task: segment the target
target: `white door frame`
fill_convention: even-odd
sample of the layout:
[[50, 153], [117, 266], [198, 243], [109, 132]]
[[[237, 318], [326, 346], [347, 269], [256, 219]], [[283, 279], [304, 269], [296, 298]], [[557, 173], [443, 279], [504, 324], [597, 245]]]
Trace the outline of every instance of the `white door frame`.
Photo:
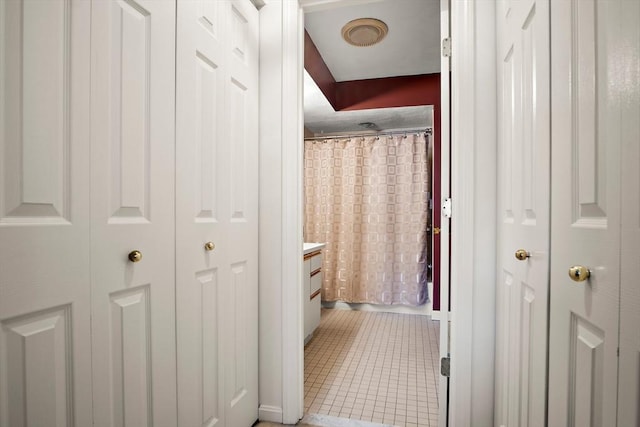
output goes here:
[[452, 0], [451, 8], [452, 54], [452, 166], [451, 177], [453, 209], [451, 243], [451, 289], [452, 311], [451, 340], [451, 376], [449, 396], [449, 426], [493, 426], [493, 411], [495, 326], [496, 246], [496, 199], [497, 140], [496, 111], [497, 94], [496, 87], [496, 56], [495, 3], [479, 0]]
[[[440, 125], [440, 133], [441, 137], [440, 146], [440, 201], [439, 206], [443, 207], [445, 200], [451, 197], [451, 182], [450, 178], [451, 162], [451, 106], [450, 91], [441, 90], [451, 87], [451, 58], [441, 55], [441, 62], [440, 77], [441, 97], [440, 112], [441, 116]], [[433, 216], [440, 215], [440, 226], [441, 230], [440, 245], [440, 267], [438, 272], [440, 276], [440, 297], [439, 354], [441, 358], [450, 357], [450, 334], [451, 330], [450, 317], [450, 245], [450, 230], [451, 220], [439, 212], [434, 211]], [[447, 427], [448, 413], [447, 397], [449, 393], [449, 378], [439, 374], [438, 389], [439, 398], [438, 413], [438, 422], [441, 427]], [[443, 40], [451, 37], [450, 19], [451, 15], [451, 0], [440, 0], [440, 36]]]
[[259, 420], [294, 424], [303, 416], [303, 336], [302, 289], [302, 158], [303, 150], [302, 71], [303, 52], [302, 11], [296, 0], [268, 0], [260, 11], [260, 164], [259, 179], [260, 183], [259, 270]]
[[[452, 323], [451, 336], [451, 381], [449, 393], [449, 426], [484, 426], [493, 424], [496, 255], [496, 131], [495, 4], [480, 0], [451, 0], [452, 36], [452, 168], [453, 232], [451, 236]], [[303, 416], [302, 265], [302, 222], [303, 118], [302, 107], [303, 21], [302, 8], [323, 8], [329, 5], [362, 3], [376, 0], [268, 0], [261, 10], [260, 59], [260, 300], [259, 304], [260, 362], [260, 420], [293, 424]]]

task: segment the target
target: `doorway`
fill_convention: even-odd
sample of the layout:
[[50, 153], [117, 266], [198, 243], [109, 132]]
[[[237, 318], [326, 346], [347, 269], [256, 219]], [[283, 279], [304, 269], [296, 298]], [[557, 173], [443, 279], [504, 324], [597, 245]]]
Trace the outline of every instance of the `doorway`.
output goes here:
[[[344, 5], [318, 11], [306, 11], [305, 56], [305, 136], [308, 144], [332, 145], [335, 139], [338, 145], [350, 144], [354, 138], [372, 144], [380, 139], [394, 141], [394, 133], [401, 139], [418, 135], [429, 129], [428, 140], [433, 141], [436, 133], [438, 144], [440, 140], [440, 33], [438, 25], [429, 27], [434, 34], [435, 50], [434, 55], [438, 72], [425, 72], [408, 75], [392, 75], [388, 68], [381, 71], [385, 77], [377, 77], [371, 73], [374, 68], [384, 68], [374, 63], [360, 79], [354, 72], [354, 65], [343, 67], [335, 62], [336, 43], [328, 42], [334, 47], [327, 49], [325, 34], [337, 32], [328, 27], [353, 21], [365, 9], [368, 16], [374, 16], [376, 11], [391, 7], [392, 2], [377, 2], [361, 7]], [[400, 398], [397, 393], [391, 398], [385, 390], [373, 388], [375, 392], [381, 391], [383, 397], [364, 410], [367, 395], [358, 397], [357, 389], [363, 387], [344, 387], [344, 381], [353, 381], [347, 377], [342, 379], [343, 384], [322, 387], [326, 378], [319, 378], [323, 371], [329, 379], [342, 374], [330, 370], [339, 354], [328, 353], [322, 349], [332, 346], [348, 360], [357, 356], [344, 349], [344, 345], [359, 348], [370, 331], [357, 329], [356, 324], [385, 324], [384, 320], [390, 320], [391, 324], [420, 323], [425, 320], [424, 332], [437, 331], [439, 325], [430, 318], [434, 310], [439, 308], [439, 282], [428, 290], [429, 304], [416, 304], [419, 308], [398, 306], [401, 296], [396, 299], [393, 291], [389, 292], [386, 299], [373, 297], [373, 301], [363, 297], [368, 292], [348, 286], [340, 286], [333, 293], [328, 285], [323, 288], [323, 315], [320, 325], [305, 351], [305, 413], [339, 416], [393, 424], [437, 425], [437, 409], [431, 408], [431, 424], [429, 421], [425, 395], [423, 418], [418, 421], [418, 411], [408, 417], [407, 392]], [[440, 222], [433, 223], [432, 219], [440, 220], [439, 191], [435, 194], [431, 186], [435, 180], [429, 177], [428, 205], [431, 213], [424, 227], [429, 240], [429, 269], [433, 268], [432, 255], [433, 230], [439, 238]], [[415, 2], [423, 14], [404, 11], [414, 19], [426, 21], [429, 15], [435, 15], [435, 22], [439, 24], [439, 1], [429, 2]], [[332, 256], [340, 257], [334, 247], [326, 249], [323, 268], [327, 283], [341, 280], [337, 273], [327, 269], [336, 268], [336, 262], [331, 262]], [[433, 390], [432, 402], [437, 402], [438, 362], [438, 338], [436, 333], [433, 365], [429, 369], [429, 385]], [[330, 240], [311, 230], [315, 222], [305, 218], [305, 241], [324, 242]], [[323, 119], [322, 114], [308, 111], [307, 104], [318, 106], [319, 99], [323, 100], [330, 113]], [[309, 203], [308, 190], [310, 177], [306, 171], [312, 167], [313, 159], [305, 154], [305, 201]], [[365, 368], [356, 364], [345, 368], [346, 363], [339, 363], [338, 371], [364, 372]], [[388, 319], [376, 319], [380, 311], [400, 311], [413, 314], [384, 314]], [[434, 129], [434, 106], [426, 107], [425, 98], [432, 100], [437, 110], [437, 129]], [[392, 400], [392, 415], [397, 402], [399, 417], [394, 417], [385, 411]], [[339, 340], [325, 334], [336, 329], [344, 333]], [[410, 30], [407, 36], [424, 39], [429, 36]], [[422, 113], [422, 122], [416, 124], [408, 118]], [[357, 56], [364, 50], [347, 46]], [[391, 365], [381, 364], [380, 369], [388, 371]], [[380, 20], [384, 26], [387, 15], [382, 13]], [[428, 315], [417, 321], [415, 313]], [[381, 307], [370, 302], [394, 304]], [[352, 312], [341, 312], [337, 309], [357, 309]], [[399, 18], [391, 15], [391, 26]], [[310, 90], [309, 80], [318, 82]], [[355, 307], [348, 302], [365, 302]], [[389, 387], [393, 395], [398, 384]], [[433, 277], [439, 279], [439, 272], [434, 272]], [[398, 43], [398, 40], [389, 39], [389, 43]], [[380, 63], [390, 62], [377, 57]], [[368, 313], [361, 313], [358, 309], [366, 309]], [[325, 164], [322, 173], [326, 173], [328, 169]], [[381, 326], [382, 330], [395, 326]], [[323, 364], [323, 357], [331, 362]], [[437, 146], [438, 161], [441, 152]], [[314, 38], [318, 41], [319, 47], [314, 44]], [[338, 79], [332, 74], [335, 69]], [[424, 352], [419, 356], [424, 361]], [[438, 241], [435, 249], [439, 253]]]
[[[470, 425], [472, 419], [481, 424], [491, 424], [493, 414], [493, 376], [495, 269], [495, 205], [480, 200], [495, 200], [496, 141], [495, 32], [481, 30], [495, 27], [495, 6], [493, 2], [450, 2], [443, 0], [441, 12], [442, 28], [450, 28], [456, 47], [444, 61], [447, 72], [442, 72], [443, 86], [452, 87], [450, 110], [456, 113], [451, 138], [451, 174], [442, 172], [443, 188], [450, 189], [441, 198], [450, 198], [456, 225], [455, 233], [449, 235], [449, 220], [442, 223], [442, 253], [450, 254], [451, 270], [443, 265], [441, 269], [442, 281], [448, 283], [451, 276], [452, 309], [451, 333], [441, 334], [440, 350], [446, 357], [451, 347], [451, 382], [446, 405], [441, 405], [441, 423], [449, 419], [450, 425]], [[261, 25], [261, 51], [269, 54], [261, 55], [260, 204], [269, 208], [260, 211], [260, 420], [295, 423], [303, 416], [302, 293], [300, 283], [302, 279], [302, 202], [302, 153], [303, 125], [302, 108], [303, 8], [336, 5], [336, 0], [298, 0], [298, 2], [270, 2], [264, 7]], [[448, 114], [443, 114], [442, 139], [450, 138]], [[449, 378], [440, 375], [440, 390], [448, 386]], [[449, 96], [443, 96], [443, 112], [449, 112]], [[444, 307], [448, 306], [448, 294], [444, 291], [440, 297]]]

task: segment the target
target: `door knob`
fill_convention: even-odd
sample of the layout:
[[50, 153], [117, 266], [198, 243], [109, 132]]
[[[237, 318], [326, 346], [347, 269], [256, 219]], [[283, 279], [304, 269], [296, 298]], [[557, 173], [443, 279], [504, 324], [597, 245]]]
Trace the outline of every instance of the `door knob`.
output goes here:
[[578, 266], [573, 266], [569, 268], [568, 274], [571, 279], [577, 282], [581, 282], [587, 280], [590, 276], [591, 272], [588, 268], [583, 266], [577, 265]]
[[523, 249], [518, 249], [515, 253], [515, 258], [521, 261], [525, 261], [526, 259], [530, 257], [530, 253]]
[[440, 227], [434, 227], [433, 230], [433, 234], [436, 235], [440, 234], [441, 230]]
[[205, 243], [204, 247], [206, 251], [211, 251], [215, 249], [215, 245], [214, 243], [209, 241]]
[[140, 261], [142, 258], [142, 253], [139, 251], [138, 250], [134, 250], [128, 254], [128, 258], [130, 261], [135, 263]]

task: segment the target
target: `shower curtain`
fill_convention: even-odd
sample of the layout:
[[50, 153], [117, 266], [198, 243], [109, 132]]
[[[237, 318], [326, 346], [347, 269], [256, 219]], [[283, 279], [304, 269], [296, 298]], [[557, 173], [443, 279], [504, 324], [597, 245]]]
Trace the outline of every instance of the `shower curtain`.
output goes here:
[[341, 301], [358, 303], [420, 305], [428, 302], [427, 279], [428, 271], [427, 248], [427, 231], [429, 178], [426, 136], [422, 134], [401, 135], [305, 141], [305, 241], [327, 243], [324, 253], [322, 297], [324, 301]]

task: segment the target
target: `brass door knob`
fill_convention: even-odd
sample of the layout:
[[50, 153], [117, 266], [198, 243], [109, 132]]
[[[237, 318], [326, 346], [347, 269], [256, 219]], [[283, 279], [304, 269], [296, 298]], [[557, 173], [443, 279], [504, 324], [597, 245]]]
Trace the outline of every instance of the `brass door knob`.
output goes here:
[[578, 266], [573, 266], [569, 268], [568, 274], [571, 279], [577, 282], [582, 282], [586, 280], [590, 277], [591, 273], [588, 268], [583, 266], [577, 265]]
[[130, 261], [135, 263], [140, 261], [142, 258], [142, 253], [139, 251], [138, 250], [134, 250], [128, 254], [128, 258]]
[[214, 243], [209, 241], [205, 243], [204, 247], [206, 251], [211, 251], [215, 249], [215, 245]]
[[515, 258], [521, 261], [525, 261], [526, 259], [530, 257], [530, 253], [523, 249], [518, 249], [515, 253]]
[[436, 235], [440, 234], [441, 230], [440, 227], [434, 227], [433, 230], [433, 234]]

